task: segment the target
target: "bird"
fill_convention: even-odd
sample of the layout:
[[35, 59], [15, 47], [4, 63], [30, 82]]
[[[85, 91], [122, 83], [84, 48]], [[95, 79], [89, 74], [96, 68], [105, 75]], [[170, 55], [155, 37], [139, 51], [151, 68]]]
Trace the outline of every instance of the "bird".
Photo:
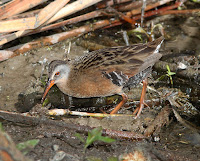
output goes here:
[[59, 89], [66, 95], [78, 98], [104, 97], [117, 94], [122, 96], [122, 100], [114, 109], [110, 114], [115, 114], [124, 104], [127, 100], [127, 96], [124, 91], [125, 88], [131, 88], [136, 86], [141, 82], [143, 82], [143, 87], [141, 96], [140, 101], [140, 106], [136, 113], [136, 118], [139, 116], [144, 106], [144, 97], [146, 90], [147, 83], [146, 79], [151, 72], [153, 66], [163, 55], [159, 53], [159, 49], [164, 39], [164, 35], [152, 41], [147, 43], [143, 43], [135, 44], [127, 46], [119, 46], [108, 48], [98, 50], [90, 52], [80, 57], [73, 60], [68, 61], [58, 60], [54, 60], [49, 64], [48, 73], [48, 81], [42, 98], [42, 102], [43, 102], [48, 92], [55, 83]]

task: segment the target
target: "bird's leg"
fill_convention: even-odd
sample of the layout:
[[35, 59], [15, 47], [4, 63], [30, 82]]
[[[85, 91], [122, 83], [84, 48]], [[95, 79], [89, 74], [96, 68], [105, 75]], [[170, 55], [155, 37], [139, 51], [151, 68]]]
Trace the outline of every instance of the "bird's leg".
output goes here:
[[140, 104], [139, 108], [136, 109], [133, 113], [133, 114], [137, 114], [136, 115], [135, 119], [139, 116], [142, 111], [142, 110], [145, 104], [146, 105], [145, 101], [144, 103], [145, 94], [146, 94], [147, 83], [147, 79], [146, 77], [143, 81], [143, 86], [141, 95], [140, 100]]
[[128, 98], [126, 94], [124, 92], [122, 95], [122, 101], [112, 110], [110, 114], [114, 114], [117, 113], [117, 112], [124, 104], [127, 100]]
[[[136, 115], [139, 109], [139, 107], [138, 107], [134, 110], [133, 115]], [[143, 102], [146, 107], [149, 107], [149, 105], [144, 102]]]

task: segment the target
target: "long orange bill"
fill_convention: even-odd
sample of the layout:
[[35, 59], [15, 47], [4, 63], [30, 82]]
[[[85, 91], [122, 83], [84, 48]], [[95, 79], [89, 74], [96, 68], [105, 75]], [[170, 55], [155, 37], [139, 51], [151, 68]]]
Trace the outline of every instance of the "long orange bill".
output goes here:
[[48, 80], [47, 86], [44, 93], [42, 98], [41, 103], [43, 103], [47, 94], [50, 89], [55, 83], [55, 81], [54, 80], [50, 80], [49, 82]]

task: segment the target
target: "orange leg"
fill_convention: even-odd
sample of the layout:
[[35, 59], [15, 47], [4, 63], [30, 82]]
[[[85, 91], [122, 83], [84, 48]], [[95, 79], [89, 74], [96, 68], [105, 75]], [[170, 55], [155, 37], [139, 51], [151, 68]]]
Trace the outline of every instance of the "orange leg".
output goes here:
[[117, 113], [117, 112], [124, 104], [127, 100], [128, 98], [126, 94], [124, 92], [122, 95], [122, 100], [113, 110], [113, 112], [112, 110], [110, 114], [114, 114]]
[[145, 94], [146, 94], [147, 83], [147, 79], [146, 77], [143, 81], [143, 86], [141, 95], [140, 100], [140, 104], [139, 108], [136, 109], [133, 113], [133, 114], [137, 114], [136, 115], [135, 119], [139, 116], [142, 111], [142, 110], [144, 106], [145, 105], [146, 105], [144, 101]]
[[[133, 113], [133, 115], [136, 115], [140, 107], [137, 107]], [[144, 102], [143, 102], [146, 107], [149, 107], [149, 105]]]

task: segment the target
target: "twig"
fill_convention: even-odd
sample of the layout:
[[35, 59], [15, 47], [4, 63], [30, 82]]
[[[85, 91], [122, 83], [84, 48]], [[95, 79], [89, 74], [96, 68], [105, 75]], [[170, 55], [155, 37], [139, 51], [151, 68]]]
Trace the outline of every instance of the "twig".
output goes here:
[[[94, 26], [89, 25], [83, 26], [73, 30], [57, 34], [56, 34], [42, 38], [42, 39], [34, 41], [24, 44], [20, 45], [7, 49], [8, 53], [6, 53], [6, 50], [0, 51], [0, 61], [6, 60], [7, 59], [11, 57], [13, 57], [21, 53], [25, 53], [27, 51], [31, 49], [37, 48], [46, 45], [51, 45], [64, 40], [68, 38], [74, 37], [92, 31], [96, 29], [101, 28], [110, 24], [111, 22], [107, 20], [103, 20], [98, 22], [94, 24], [92, 25]], [[11, 51], [12, 53], [12, 54], [10, 53]]]
[[29, 35], [38, 33], [43, 32], [48, 30], [57, 28], [62, 26], [71, 24], [86, 20], [93, 18], [98, 17], [102, 15], [102, 10], [98, 10], [100, 11], [95, 11], [73, 18], [60, 22], [46, 26], [38, 28], [39, 29], [31, 30], [32, 31], [28, 30], [27, 30], [26, 34], [24, 31], [23, 35], [16, 35], [17, 33], [8, 34], [6, 35], [0, 36], [0, 40], [3, 40], [4, 38], [5, 42], [3, 43], [6, 43], [8, 39], [9, 41], [11, 40], [21, 36], [26, 35], [26, 36]]
[[133, 132], [118, 131], [114, 130], [107, 129], [103, 129], [103, 132], [101, 132], [105, 135], [107, 135], [113, 138], [118, 138], [132, 140], [141, 140], [147, 138], [147, 137], [141, 134], [140, 134]]
[[144, 134], [146, 136], [151, 136], [154, 132], [158, 133], [162, 126], [163, 126], [169, 122], [169, 115], [171, 111], [171, 110], [172, 109], [167, 106], [166, 105], [156, 117], [154, 120], [151, 124], [151, 125], [146, 128]]
[[165, 11], [162, 13], [161, 14], [161, 15], [172, 14], [186, 14], [199, 13], [200, 11], [200, 9], [191, 9], [189, 10], [171, 10]]
[[[161, 14], [166, 11], [169, 10], [177, 8], [179, 5], [180, 7], [181, 2], [176, 2], [176, 3], [170, 6], [160, 8], [160, 9], [152, 11], [149, 11], [144, 14], [144, 17], [149, 17], [154, 15]], [[137, 20], [141, 18], [141, 15], [137, 15], [139, 16], [135, 16], [131, 19], [136, 20]]]
[[[30, 29], [35, 29], [35, 25], [37, 26], [36, 24], [37, 16], [33, 17], [32, 17], [25, 19], [21, 19], [21, 22], [17, 22], [17, 24], [14, 24], [15, 21], [17, 21], [18, 20], [9, 21], [1, 21], [0, 24], [0, 32], [9, 32], [11, 31], [22, 30], [12, 34], [10, 37], [4, 38], [0, 41], [0, 45], [2, 45], [11, 41], [22, 36], [27, 34], [33, 30]], [[45, 23], [47, 24], [51, 23], [61, 18], [74, 13], [78, 11], [88, 7], [102, 0], [92, 0], [82, 1], [78, 0], [70, 4], [63, 8], [49, 20]], [[9, 31], [5, 30], [7, 27], [7, 30], [9, 25]], [[18, 27], [20, 28], [17, 28]], [[13, 30], [10, 30], [11, 29]]]
[[[22, 30], [36, 29], [38, 27], [37, 23], [38, 23], [37, 17], [38, 19], [38, 15], [33, 16], [35, 17], [31, 17], [13, 20], [4, 21], [0, 21], [0, 32], [11, 32], [15, 31]], [[59, 10], [59, 12], [58, 12], [45, 23], [48, 24], [60, 19], [67, 16], [77, 12], [94, 4], [102, 0], [88, 0], [86, 1], [78, 0], [74, 2], [65, 6], [65, 7]], [[45, 12], [41, 10], [40, 13]], [[2, 45], [1, 42], [0, 45]]]
[[92, 12], [81, 15], [67, 20], [53, 24], [39, 28], [27, 34], [26, 35], [26, 36], [29, 35], [37, 33], [42, 32], [53, 29], [58, 28], [62, 26], [63, 26], [76, 23], [87, 20], [89, 20], [89, 19], [98, 17], [103, 16], [102, 11], [104, 10], [99, 10], [97, 11], [92, 11]]
[[[102, 15], [102, 11], [95, 11], [61, 22], [47, 26], [43, 27], [40, 25], [48, 24], [65, 16], [69, 15], [101, 1], [102, 0], [96, 0], [94, 1], [90, 0], [80, 4], [80, 0], [74, 2], [61, 9], [58, 13], [56, 13], [66, 2], [63, 3], [48, 16], [45, 15], [45, 11], [47, 8], [48, 14], [56, 2], [60, 2], [60, 0], [56, 1], [51, 3], [42, 10], [37, 14], [35, 16], [26, 18], [18, 19], [10, 21], [0, 21], [0, 31], [7, 32], [11, 31], [20, 30], [20, 31], [10, 34], [5, 36], [5, 35], [0, 38], [0, 45], [2, 45], [17, 38], [27, 35], [44, 31], [51, 29], [57, 28], [64, 25], [78, 22], [89, 19], [94, 17], [98, 17]], [[40, 47], [42, 45], [48, 45], [53, 44], [62, 40], [85, 33], [91, 31], [88, 26], [86, 28], [84, 27], [70, 31], [45, 37], [40, 41], [35, 41], [25, 44], [10, 48], [6, 50], [0, 51], [0, 61], [2, 61], [34, 48]], [[156, 14], [163, 13], [167, 10], [175, 8], [179, 6], [182, 2], [178, 2], [172, 6], [164, 7], [155, 11], [150, 11], [145, 13], [144, 17], [148, 17]], [[131, 15], [141, 13], [141, 10], [133, 10], [124, 15], [119, 12], [123, 19], [133, 24], [136, 20], [141, 18], [141, 16], [136, 16], [131, 19], [130, 17]], [[173, 0], [163, 0], [152, 4], [150, 2], [144, 10], [149, 10], [153, 8], [171, 1]], [[106, 24], [96, 28], [106, 27], [111, 27], [122, 24], [124, 22], [116, 20], [108, 24]], [[37, 15], [40, 17], [38, 22]], [[120, 3], [126, 1], [119, 1]], [[107, 21], [106, 19], [102, 21]], [[41, 28], [37, 27], [41, 26]]]
[[98, 113], [90, 113], [86, 112], [72, 111], [68, 109], [51, 109], [53, 110], [49, 110], [48, 113], [49, 115], [54, 116], [68, 115], [83, 116], [99, 117], [135, 117], [135, 115], [118, 114], [114, 114]]
[[49, 20], [50, 19], [62, 8], [71, 0], [64, 0], [66, 1], [60, 0], [56, 0], [52, 2], [41, 10], [37, 16], [36, 18], [35, 16], [36, 20], [34, 24], [34, 28], [33, 29], [37, 28], [42, 25], [45, 24], [47, 24]]
[[126, 21], [131, 24], [135, 24], [135, 21], [130, 18], [129, 16], [125, 15], [121, 12], [119, 12], [116, 10], [112, 8], [110, 8], [110, 12], [111, 11], [117, 14], [118, 16], [119, 14], [119, 17], [125, 21]]
[[76, 41], [76, 45], [83, 47], [89, 50], [90, 51], [92, 51], [106, 48], [108, 46], [101, 45], [97, 43], [85, 40], [81, 39], [80, 41], [80, 39]]
[[21, 19], [22, 18], [33, 17], [39, 13], [42, 9], [35, 9], [37, 10], [27, 11], [25, 12], [20, 14], [14, 15], [13, 16], [6, 19], [7, 20]]
[[6, 4], [0, 7], [0, 20], [3, 19], [8, 18], [14, 15], [21, 13], [38, 5], [47, 1], [48, 0], [14, 0], [9, 3], [6, 3]]
[[[163, 7], [157, 10], [151, 11], [149, 11], [144, 14], [144, 17], [150, 17], [150, 16], [159, 14], [165, 12], [167, 10], [173, 9], [178, 7], [181, 3], [182, 2], [176, 2], [176, 4], [166, 7]], [[141, 19], [141, 15], [137, 15], [138, 13], [139, 14], [141, 13], [141, 9], [135, 9], [131, 11], [126, 13], [125, 18], [128, 17], [132, 17], [132, 20], [129, 22], [133, 22], [137, 20]], [[155, 2], [157, 3], [147, 5], [147, 8], [146, 6], [145, 11], [152, 9], [152, 8], [160, 6], [162, 4], [164, 4], [173, 0], [162, 0], [164, 1]], [[116, 26], [123, 24], [123, 22], [121, 21], [116, 21], [116, 22], [111, 24], [111, 25], [105, 27], [103, 28], [108, 28]], [[133, 15], [136, 15], [138, 16], [135, 16]], [[125, 21], [127, 21], [126, 18]]]
[[[2, 40], [0, 41], [0, 45], [2, 45], [6, 43], [22, 36], [27, 34], [33, 30], [30, 29], [34, 29], [37, 28], [45, 23], [45, 24], [48, 23], [49, 19], [51, 19], [62, 7], [69, 2], [69, 0], [65, 1], [61, 0], [56, 0], [48, 5], [43, 9], [36, 15], [34, 17], [30, 17], [32, 18], [30, 22], [29, 19], [30, 18], [20, 19], [24, 21], [22, 22], [17, 22], [17, 24], [13, 23], [16, 21], [19, 21], [17, 20], [1, 21], [0, 24], [0, 32], [5, 32], [3, 31], [5, 30], [1, 31], [1, 27], [4, 27], [8, 29], [15, 27], [16, 29], [12, 31], [21, 30], [17, 32], [9, 35], [8, 37], [4, 36]], [[23, 28], [24, 24], [27, 27]], [[9, 32], [11, 31], [6, 31]], [[20, 28], [17, 28], [18, 27]]]
[[[116, 7], [117, 10], [122, 11], [129, 11], [134, 9], [139, 8], [142, 6], [142, 1], [134, 1], [129, 4], [125, 5], [124, 4]], [[152, 1], [148, 0], [148, 2], [152, 3]]]
[[[159, 1], [157, 2], [152, 4], [152, 3], [147, 5], [145, 9], [145, 11], [147, 11], [162, 5], [167, 3], [173, 0], [161, 0], [163, 1]], [[140, 14], [141, 13], [141, 9], [139, 8], [137, 9], [135, 9], [131, 11], [126, 13], [127, 16], [132, 17], [134, 15]]]
[[199, 132], [198, 133], [200, 132], [200, 128], [198, 129], [193, 126], [195, 125], [191, 125], [191, 123], [186, 120], [183, 119], [173, 107], [172, 109], [174, 114], [176, 118], [182, 125], [195, 132]]
[[[52, 127], [53, 126], [57, 128], [73, 130], [76, 132], [83, 133], [87, 134], [89, 130], [94, 129], [91, 127], [87, 126], [83, 126], [75, 124], [66, 123], [62, 121], [59, 121], [51, 120], [45, 117], [39, 118], [41, 117], [27, 116], [27, 114], [22, 114], [11, 112], [4, 111], [0, 110], [0, 118], [4, 120], [11, 121], [11, 122], [23, 124], [31, 126], [39, 126], [43, 125]], [[103, 129], [102, 134], [105, 135], [110, 135], [108, 136], [115, 138], [122, 139], [139, 140], [147, 138], [141, 134], [138, 134], [134, 132], [117, 131], [115, 130], [107, 129]]]
[[106, 0], [108, 1], [104, 1], [97, 4], [97, 8], [101, 8], [99, 9], [107, 7], [114, 5], [114, 2], [116, 2], [116, 4], [119, 4], [127, 2], [131, 2], [133, 0], [114, 0], [116, 1], [110, 0]]

